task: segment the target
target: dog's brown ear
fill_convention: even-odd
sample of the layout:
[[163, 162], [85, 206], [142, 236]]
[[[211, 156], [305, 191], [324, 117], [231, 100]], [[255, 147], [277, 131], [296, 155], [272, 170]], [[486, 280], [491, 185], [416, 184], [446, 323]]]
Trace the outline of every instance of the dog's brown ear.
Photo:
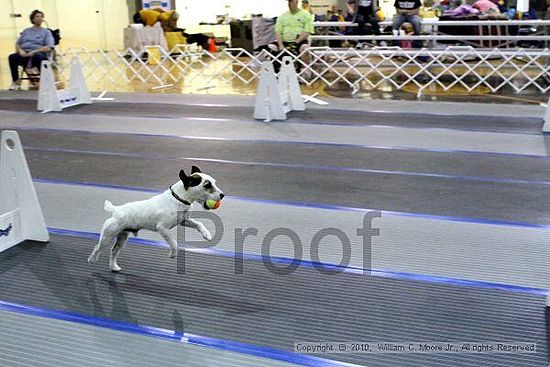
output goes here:
[[202, 173], [200, 169], [198, 167], [193, 165], [191, 169], [191, 174], [198, 173]]

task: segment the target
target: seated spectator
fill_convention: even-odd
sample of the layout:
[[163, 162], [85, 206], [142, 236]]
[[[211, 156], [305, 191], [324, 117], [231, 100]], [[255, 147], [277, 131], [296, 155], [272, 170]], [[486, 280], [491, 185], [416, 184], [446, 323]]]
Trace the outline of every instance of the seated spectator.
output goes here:
[[500, 13], [499, 8], [498, 10], [498, 5], [493, 2], [489, 0], [478, 0], [473, 3], [472, 7], [480, 11], [480, 13], [485, 14], [492, 14], [497, 12]]
[[[308, 47], [308, 36], [314, 32], [312, 19], [310, 13], [298, 7], [298, 0], [288, 0], [288, 4], [289, 10], [278, 17], [276, 22], [275, 29], [276, 44], [271, 44], [270, 49], [274, 52], [286, 51], [295, 55], [301, 55]], [[309, 62], [309, 55], [305, 52], [301, 57], [306, 66]], [[279, 63], [275, 63], [276, 72], [279, 67]]]
[[[377, 0], [348, 0], [348, 12], [355, 15], [353, 21], [358, 23], [357, 32], [360, 35], [366, 35], [368, 34], [381, 35], [380, 28], [377, 17], [377, 11], [378, 9]], [[361, 49], [363, 45], [360, 41], [356, 46]], [[369, 30], [366, 26], [367, 22], [369, 25]], [[382, 40], [381, 45], [385, 45], [383, 41]]]
[[420, 8], [419, 13], [422, 19], [438, 18], [441, 14], [441, 12], [438, 8], [434, 7], [434, 1], [432, 0], [424, 0], [424, 5]]
[[[414, 31], [412, 26], [410, 23], [406, 22], [401, 26], [399, 33], [399, 35], [406, 36], [404, 35], [408, 36], [413, 35]], [[405, 49], [409, 49], [412, 48], [412, 41], [408, 40], [401, 40], [401, 48]]]
[[302, 9], [306, 11], [311, 14], [312, 20], [315, 21], [315, 15], [312, 10], [310, 5], [309, 0], [302, 0]]
[[332, 17], [330, 18], [334, 20], [330, 20], [332, 21], [343, 22], [344, 20], [342, 10], [339, 9], [338, 10], [336, 5], [333, 5], [331, 8]]
[[507, 12], [507, 8], [505, 2], [503, 0], [499, 0], [497, 3], [498, 8], [501, 14], [506, 14]]
[[451, 7], [450, 1], [448, 0], [441, 0], [438, 5], [437, 3], [434, 7], [438, 9], [440, 13], [442, 13], [450, 9]]
[[44, 13], [38, 10], [35, 10], [30, 14], [29, 19], [33, 26], [24, 30], [21, 34], [16, 43], [16, 53], [10, 55], [9, 60], [12, 82], [9, 90], [18, 90], [20, 87], [20, 82], [18, 70], [18, 66], [22, 66], [27, 70], [29, 74], [38, 74], [43, 60], [47, 60], [47, 53], [53, 49], [54, 45], [54, 39], [51, 32], [47, 29], [41, 27], [44, 17]]
[[457, 7], [450, 10], [445, 11], [442, 16], [453, 18], [459, 18], [467, 16], [479, 15], [480, 14], [479, 10], [476, 9], [469, 5], [463, 4], [462, 4]]
[[[413, 28], [414, 35], [420, 35], [421, 29], [421, 19], [419, 15], [419, 10], [421, 6], [420, 0], [395, 0], [394, 5], [397, 11], [397, 14], [393, 22], [392, 27], [394, 34], [398, 34], [401, 27], [403, 23], [407, 22], [411, 24]], [[413, 40], [413, 48], [420, 48], [422, 45], [422, 41], [418, 40]], [[394, 45], [399, 45], [399, 44], [394, 42]]]

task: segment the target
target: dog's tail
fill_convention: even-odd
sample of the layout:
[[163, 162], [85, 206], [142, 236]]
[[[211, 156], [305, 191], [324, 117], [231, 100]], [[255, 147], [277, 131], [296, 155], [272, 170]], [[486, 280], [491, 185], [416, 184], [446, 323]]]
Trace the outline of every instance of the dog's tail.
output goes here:
[[104, 204], [104, 210], [110, 213], [113, 213], [115, 211], [116, 207], [108, 200], [106, 200]]

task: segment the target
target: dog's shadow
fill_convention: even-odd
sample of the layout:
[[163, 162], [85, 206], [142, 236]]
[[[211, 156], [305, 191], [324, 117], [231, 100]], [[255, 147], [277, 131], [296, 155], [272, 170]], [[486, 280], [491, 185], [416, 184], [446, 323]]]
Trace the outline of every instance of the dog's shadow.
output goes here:
[[[130, 274], [120, 274], [110, 273], [106, 275], [94, 273], [88, 281], [90, 294], [95, 314], [106, 316], [102, 303], [95, 290], [95, 286], [90, 286], [95, 282], [107, 284], [112, 297], [112, 309], [110, 317], [119, 320], [133, 323], [137, 323], [131, 315], [126, 299], [126, 294], [138, 294], [163, 300], [163, 304], [171, 303], [200, 308], [217, 309], [234, 316], [263, 311], [263, 306], [240, 300], [212, 290], [184, 284], [160, 284], [140, 275]], [[182, 328], [182, 322], [177, 320], [176, 325]]]

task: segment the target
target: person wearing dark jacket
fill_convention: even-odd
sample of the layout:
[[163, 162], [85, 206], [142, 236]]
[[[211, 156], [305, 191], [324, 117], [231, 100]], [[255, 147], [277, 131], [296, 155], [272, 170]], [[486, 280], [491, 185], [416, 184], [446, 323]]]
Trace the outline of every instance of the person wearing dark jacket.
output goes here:
[[[381, 35], [380, 28], [376, 15], [378, 9], [377, 0], [348, 0], [348, 13], [353, 14], [353, 20], [351, 21], [358, 23], [357, 34], [360, 35], [366, 35], [368, 34]], [[371, 26], [372, 30], [371, 32], [367, 31], [366, 25], [367, 23]], [[357, 44], [359, 48], [363, 45], [361, 42]]]
[[[420, 0], [396, 0], [394, 4], [397, 11], [397, 14], [393, 21], [392, 27], [394, 34], [398, 34], [399, 30], [403, 23], [407, 22], [411, 24], [413, 28], [414, 35], [420, 35], [421, 31], [421, 19], [419, 15], [419, 11], [422, 4], [421, 4]], [[413, 48], [422, 48], [422, 41], [418, 40], [414, 40], [412, 44]]]

